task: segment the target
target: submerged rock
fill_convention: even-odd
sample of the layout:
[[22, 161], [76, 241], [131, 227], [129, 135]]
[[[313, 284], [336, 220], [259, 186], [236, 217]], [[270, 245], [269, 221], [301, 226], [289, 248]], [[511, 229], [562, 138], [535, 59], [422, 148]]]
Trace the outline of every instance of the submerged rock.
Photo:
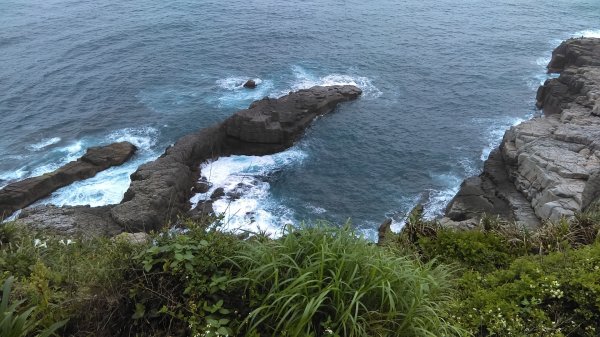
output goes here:
[[7, 217], [14, 212], [27, 206], [38, 200], [47, 196], [59, 188], [66, 186], [74, 182], [92, 177], [101, 171], [113, 166], [121, 165], [133, 156], [137, 148], [129, 142], [120, 142], [105, 146], [89, 148], [85, 154], [77, 160], [66, 164], [53, 172], [47, 173], [41, 176], [30, 178], [10, 184], [0, 190], [0, 218]]

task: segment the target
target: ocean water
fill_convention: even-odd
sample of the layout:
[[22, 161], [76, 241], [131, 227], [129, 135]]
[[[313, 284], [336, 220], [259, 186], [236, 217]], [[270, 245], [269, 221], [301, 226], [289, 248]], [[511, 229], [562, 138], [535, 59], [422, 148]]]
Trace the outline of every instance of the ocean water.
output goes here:
[[[277, 232], [282, 224], [323, 219], [339, 223], [349, 221], [370, 234], [385, 217], [393, 217], [397, 226], [416, 203], [425, 203], [428, 217], [439, 215], [464, 178], [480, 171], [484, 160], [499, 142], [506, 128], [534, 115], [535, 90], [547, 77], [544, 68], [554, 47], [570, 36], [600, 36], [600, 2], [596, 0], [403, 1], [381, 0], [200, 1], [30, 0], [0, 0], [0, 170], [0, 185], [50, 171], [82, 155], [87, 147], [127, 139], [141, 148], [138, 154], [128, 163], [62, 189], [40, 203], [101, 205], [119, 202], [127, 188], [130, 174], [141, 164], [159, 156], [167, 146], [189, 132], [216, 123], [263, 96], [278, 97], [290, 91], [317, 85], [352, 83], [365, 90], [360, 100], [339, 106], [334, 113], [318, 119], [298, 144], [283, 153], [263, 157], [241, 156], [223, 158], [203, 165], [202, 172], [215, 188], [222, 187], [240, 198], [225, 198], [214, 203], [230, 227]], [[254, 90], [243, 89], [242, 83], [252, 77], [260, 85]], [[208, 196], [193, 196], [192, 204]]]

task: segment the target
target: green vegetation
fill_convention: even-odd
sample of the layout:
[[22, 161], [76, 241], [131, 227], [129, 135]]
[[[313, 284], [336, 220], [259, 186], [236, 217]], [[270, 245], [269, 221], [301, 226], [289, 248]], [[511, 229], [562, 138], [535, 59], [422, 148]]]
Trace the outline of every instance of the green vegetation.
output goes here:
[[138, 243], [120, 239], [97, 238], [93, 239], [46, 237], [12, 224], [0, 226], [0, 284], [4, 284], [0, 309], [0, 330], [3, 336], [132, 336], [316, 336], [597, 336], [600, 330], [600, 212], [595, 208], [571, 220], [545, 224], [535, 232], [485, 216], [475, 229], [465, 231], [443, 228], [434, 222], [422, 221], [419, 208], [412, 212], [402, 233], [388, 235], [380, 246], [359, 237], [348, 225], [339, 228], [321, 224], [299, 228], [288, 227], [280, 239], [272, 239], [260, 234], [242, 236], [224, 232], [205, 222], [182, 221], [174, 228], [153, 234], [148, 242]]
[[595, 208], [577, 216], [571, 221], [562, 220], [557, 223], [545, 223], [538, 231], [529, 231], [514, 224], [501, 222], [496, 219], [484, 217], [478, 227], [467, 231], [439, 227], [434, 223], [422, 221], [419, 215], [411, 217], [402, 233], [388, 239], [386, 245], [408, 247], [419, 255], [424, 262], [435, 258], [439, 263], [454, 264], [460, 267], [456, 285], [457, 295], [451, 306], [450, 322], [465, 329], [473, 336], [598, 336], [600, 328], [600, 212]]
[[443, 320], [450, 297], [450, 272], [447, 267], [430, 263], [424, 264], [413, 258], [398, 255], [389, 250], [380, 248], [360, 238], [347, 226], [340, 229], [319, 226], [299, 229], [289, 228], [282, 239], [247, 242], [242, 250], [234, 258], [240, 269], [240, 278], [233, 282], [242, 284], [248, 299], [252, 298], [251, 310], [242, 326], [249, 332], [261, 331], [261, 335], [282, 336], [447, 336], [458, 334], [458, 330]]

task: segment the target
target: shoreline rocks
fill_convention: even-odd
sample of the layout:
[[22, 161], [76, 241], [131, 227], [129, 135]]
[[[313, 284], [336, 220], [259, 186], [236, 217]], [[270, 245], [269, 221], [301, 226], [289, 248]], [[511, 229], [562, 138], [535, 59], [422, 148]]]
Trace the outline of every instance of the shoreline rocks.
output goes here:
[[277, 99], [266, 98], [252, 103], [249, 108], [239, 111], [220, 124], [183, 137], [165, 151], [161, 157], [154, 161], [143, 165], [131, 175], [132, 182], [121, 203], [111, 209], [112, 219], [128, 231], [143, 231], [156, 230], [166, 223], [175, 220], [177, 215], [189, 211], [191, 191], [199, 176], [198, 166], [205, 161], [222, 156], [237, 155], [263, 155], [276, 153], [284, 150], [292, 145], [317, 116], [331, 112], [339, 103], [355, 99], [362, 93], [358, 87], [349, 85], [323, 87], [319, 86], [290, 93]]
[[[48, 231], [75, 233], [81, 235], [85, 232], [113, 235], [121, 231], [138, 232], [155, 230], [177, 219], [179, 215], [188, 212], [191, 217], [211, 215], [212, 211], [212, 201], [199, 204], [199, 208], [190, 211], [190, 198], [193, 191], [207, 190], [208, 182], [197, 182], [200, 177], [199, 167], [202, 162], [222, 156], [237, 155], [265, 155], [283, 151], [294, 143], [317, 116], [331, 112], [339, 103], [355, 99], [363, 92], [358, 87], [350, 85], [318, 86], [290, 93], [277, 99], [266, 98], [252, 103], [249, 108], [239, 111], [216, 126], [205, 128], [181, 138], [154, 161], [141, 165], [131, 176], [131, 183], [120, 204], [98, 207], [81, 206], [71, 207], [41, 206], [23, 210], [18, 220], [33, 228], [43, 228]], [[75, 166], [101, 168], [117, 163], [104, 150], [92, 148]], [[26, 202], [21, 202], [17, 194], [6, 194], [5, 200], [15, 205], [12, 209], [16, 210], [26, 206]], [[36, 200], [52, 193], [42, 189]], [[62, 178], [60, 188], [74, 181]], [[30, 184], [26, 180], [13, 184], [17, 187]], [[21, 188], [12, 187], [7, 190], [18, 192]], [[88, 174], [81, 174], [77, 180], [85, 178]], [[97, 230], [88, 230], [94, 223]], [[71, 170], [71, 163], [66, 166]]]
[[506, 131], [501, 144], [484, 164], [484, 170], [479, 176], [465, 180], [456, 196], [449, 204], [443, 222], [453, 225], [466, 220], [476, 221], [484, 213], [505, 219], [518, 221], [530, 227], [538, 226], [541, 218], [556, 221], [563, 217], [570, 218], [600, 197], [600, 39], [594, 38], [569, 39], [554, 50], [548, 69], [552, 73], [560, 73], [560, 77], [547, 80], [539, 89], [536, 97], [537, 107], [543, 109], [543, 115], [512, 127]]
[[137, 149], [133, 144], [126, 142], [120, 142], [104, 146], [89, 148], [83, 156], [75, 161], [68, 163], [55, 171], [9, 184], [0, 190], [0, 219], [10, 216], [14, 212], [27, 206], [49, 195], [56, 190], [77, 181], [89, 178], [94, 176], [99, 172], [114, 166], [121, 165], [132, 157]]

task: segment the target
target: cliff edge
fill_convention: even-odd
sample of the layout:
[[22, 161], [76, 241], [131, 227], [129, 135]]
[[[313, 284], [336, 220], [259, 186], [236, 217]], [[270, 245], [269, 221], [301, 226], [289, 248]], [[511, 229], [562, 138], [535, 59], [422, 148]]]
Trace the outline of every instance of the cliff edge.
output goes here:
[[563, 217], [570, 218], [600, 197], [600, 38], [580, 38], [565, 41], [553, 51], [552, 58], [548, 66], [548, 72], [561, 74], [556, 78], [549, 79], [538, 89], [536, 106], [543, 111], [543, 115], [512, 127], [506, 131], [501, 144], [484, 163], [484, 171], [478, 176], [465, 180], [456, 196], [448, 205], [443, 223], [450, 225], [467, 225], [479, 219], [483, 213], [520, 222], [530, 227], [537, 227], [541, 220], [549, 219], [555, 221]]

